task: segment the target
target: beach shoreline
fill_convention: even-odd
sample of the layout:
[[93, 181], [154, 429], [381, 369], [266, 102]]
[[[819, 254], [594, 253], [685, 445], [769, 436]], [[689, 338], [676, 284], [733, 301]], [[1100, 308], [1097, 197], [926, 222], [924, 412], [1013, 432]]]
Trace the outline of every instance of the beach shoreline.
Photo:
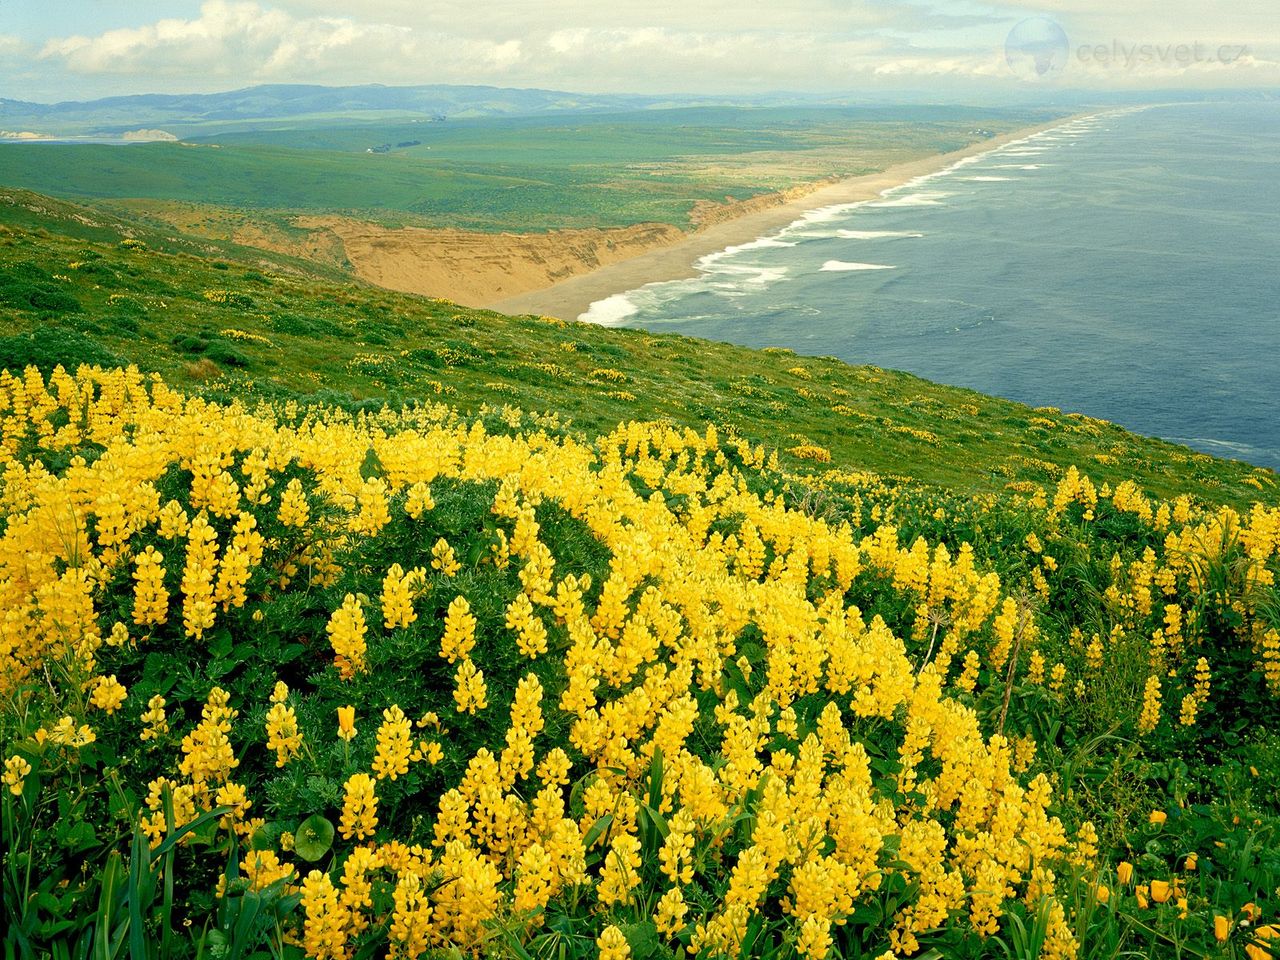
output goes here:
[[902, 186], [917, 178], [941, 172], [964, 159], [982, 154], [1089, 115], [1075, 114], [1010, 132], [956, 150], [902, 163], [871, 174], [818, 184], [778, 203], [765, 206], [685, 234], [669, 242], [538, 289], [475, 305], [513, 315], [527, 314], [551, 316], [574, 321], [586, 313], [592, 304], [653, 283], [681, 280], [698, 276], [698, 261], [708, 255], [751, 242], [782, 229], [816, 209], [874, 200], [887, 190]]

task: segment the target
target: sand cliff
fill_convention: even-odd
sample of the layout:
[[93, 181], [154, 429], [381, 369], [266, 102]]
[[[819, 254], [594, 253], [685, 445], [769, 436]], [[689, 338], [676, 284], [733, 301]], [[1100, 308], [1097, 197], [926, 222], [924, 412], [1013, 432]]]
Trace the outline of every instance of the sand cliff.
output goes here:
[[367, 222], [335, 217], [298, 217], [293, 222], [296, 226], [338, 238], [353, 272], [366, 281], [401, 292], [420, 293], [477, 307], [550, 286], [565, 279], [631, 258], [646, 251], [671, 245], [685, 236], [678, 228], [664, 224], [641, 224], [623, 228], [563, 230], [529, 234], [493, 233], [408, 227], [395, 229]]

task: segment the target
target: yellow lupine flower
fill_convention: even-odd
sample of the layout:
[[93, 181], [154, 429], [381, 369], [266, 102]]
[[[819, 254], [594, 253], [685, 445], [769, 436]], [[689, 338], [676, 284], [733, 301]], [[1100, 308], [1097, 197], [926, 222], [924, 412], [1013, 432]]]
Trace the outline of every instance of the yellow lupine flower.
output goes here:
[[684, 899], [682, 891], [679, 887], [671, 887], [658, 902], [653, 919], [660, 932], [669, 938], [674, 938], [684, 927], [689, 908]]
[[412, 608], [415, 590], [423, 575], [422, 569], [415, 569], [406, 573], [399, 563], [394, 563], [388, 570], [383, 582], [381, 597], [381, 605], [384, 618], [384, 625], [388, 630], [408, 626], [417, 619], [417, 612]]
[[300, 479], [295, 477], [289, 481], [282, 493], [278, 510], [278, 519], [285, 527], [303, 528], [307, 525], [310, 515], [310, 507]]
[[163, 555], [149, 544], [134, 560], [136, 569], [133, 575], [136, 582], [134, 597], [133, 621], [141, 626], [163, 624], [167, 618], [169, 591], [164, 587], [165, 569], [163, 565]]
[[343, 838], [360, 840], [373, 835], [377, 825], [377, 800], [374, 780], [364, 773], [356, 773], [347, 779], [344, 789], [344, 800], [340, 823], [340, 831]]
[[487, 688], [482, 671], [468, 658], [461, 661], [455, 674], [455, 684], [454, 697], [458, 712], [472, 714], [487, 708]]
[[127, 697], [127, 689], [119, 683], [115, 675], [99, 677], [94, 686], [91, 701], [94, 706], [105, 711], [109, 716], [123, 705]]
[[628, 960], [631, 956], [631, 950], [627, 940], [619, 928], [613, 925], [609, 925], [601, 933], [596, 942], [599, 951], [597, 960]]
[[1142, 710], [1138, 723], [1138, 730], [1143, 733], [1148, 733], [1154, 730], [1159, 723], [1161, 704], [1161, 681], [1157, 675], [1153, 674], [1147, 678], [1144, 692]]
[[302, 905], [305, 915], [303, 944], [308, 956], [314, 960], [343, 960], [346, 956], [348, 912], [339, 905], [338, 893], [328, 875], [313, 869], [304, 880], [302, 886]]
[[367, 647], [365, 638], [367, 630], [362, 604], [354, 594], [347, 593], [342, 604], [331, 616], [327, 628], [331, 646], [334, 652], [334, 663], [342, 679], [351, 679], [355, 674], [367, 672], [366, 655]]
[[422, 514], [435, 509], [435, 503], [432, 497], [429, 484], [419, 481], [410, 486], [405, 505], [406, 513], [415, 521], [421, 518]]
[[446, 614], [443, 634], [440, 646], [440, 655], [451, 664], [467, 659], [475, 644], [475, 631], [477, 622], [465, 597], [457, 596], [449, 605]]
[[31, 773], [32, 768], [29, 762], [19, 755], [13, 755], [5, 760], [4, 768], [3, 781], [13, 796], [21, 796], [24, 788], [25, 778]]
[[147, 710], [143, 712], [140, 718], [145, 726], [139, 737], [142, 742], [158, 739], [170, 732], [165, 711], [166, 701], [164, 697], [157, 694], [151, 697], [147, 705]]
[[302, 749], [303, 735], [299, 729], [295, 711], [281, 699], [270, 708], [265, 719], [265, 725], [268, 738], [267, 747], [276, 751], [276, 767], [283, 767]]
[[395, 779], [408, 772], [410, 760], [415, 759], [412, 738], [412, 725], [398, 705], [394, 705], [383, 711], [383, 722], [380, 726], [377, 735], [377, 746], [373, 764], [373, 769], [378, 779]]
[[216, 534], [208, 522], [205, 512], [201, 511], [187, 529], [187, 549], [182, 582], [184, 626], [189, 637], [200, 640], [206, 631], [214, 625], [216, 615], [213, 597], [214, 593], [213, 580], [217, 559]]
[[440, 538], [432, 549], [432, 556], [431, 567], [449, 577], [456, 575], [461, 569], [461, 564], [457, 561], [452, 547], [444, 538]]

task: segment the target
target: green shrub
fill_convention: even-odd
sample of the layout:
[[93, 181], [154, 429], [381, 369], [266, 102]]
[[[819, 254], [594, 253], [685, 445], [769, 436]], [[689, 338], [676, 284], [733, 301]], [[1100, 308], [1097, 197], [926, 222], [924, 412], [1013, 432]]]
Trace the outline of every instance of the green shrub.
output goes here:
[[240, 368], [247, 368], [250, 364], [249, 357], [228, 343], [216, 341], [208, 345], [206, 356], [213, 361], [222, 365]]
[[38, 310], [54, 313], [67, 313], [80, 312], [83, 308], [78, 300], [58, 287], [58, 281], [41, 269], [29, 263], [17, 263], [0, 270], [0, 304], [7, 304], [23, 310]]
[[186, 353], [196, 354], [205, 352], [209, 345], [208, 341], [191, 335], [178, 335], [171, 341], [174, 346], [180, 350]]
[[18, 335], [0, 338], [0, 367], [17, 373], [32, 364], [46, 374], [60, 364], [70, 372], [82, 364], [108, 366], [120, 366], [124, 361], [81, 332], [54, 326], [48, 326]]
[[271, 318], [270, 322], [273, 329], [281, 333], [298, 336], [312, 337], [339, 336], [343, 333], [339, 326], [329, 321], [323, 319], [302, 317], [295, 314], [284, 313]]

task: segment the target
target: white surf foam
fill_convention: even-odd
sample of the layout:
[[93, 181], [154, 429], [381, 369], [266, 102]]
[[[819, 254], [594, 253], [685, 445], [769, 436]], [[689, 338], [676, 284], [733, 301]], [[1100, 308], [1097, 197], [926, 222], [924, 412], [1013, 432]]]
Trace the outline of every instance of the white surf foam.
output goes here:
[[619, 293], [590, 304], [586, 312], [582, 313], [577, 319], [582, 322], [586, 322], [608, 327], [619, 326], [628, 318], [638, 312], [639, 308], [628, 293]]
[[[932, 181], [947, 178], [968, 165], [986, 162], [986, 167], [1033, 170], [1053, 164], [1035, 163], [991, 163], [995, 159], [1034, 157], [1059, 147], [1053, 141], [1072, 140], [1100, 129], [1099, 124], [1113, 116], [1146, 108], [1132, 108], [1087, 116], [961, 159], [940, 170], [916, 177], [903, 184], [882, 191], [878, 199], [836, 204], [807, 211], [785, 227], [748, 243], [732, 246], [700, 258], [696, 264], [701, 276], [692, 279], [651, 284], [595, 302], [578, 319], [607, 326], [619, 326], [642, 309], [633, 296], [647, 303], [649, 295], [665, 300], [656, 290], [710, 290], [726, 295], [758, 290], [785, 278], [788, 268], [722, 262], [727, 258], [754, 249], [797, 246], [800, 238], [883, 239], [894, 237], [920, 237], [924, 234], [905, 231], [882, 231], [842, 229], [824, 229], [820, 226], [848, 215], [861, 207], [906, 207], [938, 205], [951, 194], [942, 191], [919, 189]], [[896, 269], [894, 265], [828, 260], [819, 270], [831, 272], [849, 272]], [[993, 181], [1017, 178], [980, 175], [961, 179]]]
[[918, 238], [923, 237], [924, 233], [906, 231], [837, 229], [834, 233], [826, 236], [833, 236], [843, 239], [877, 239], [900, 238]]
[[883, 199], [870, 202], [867, 206], [880, 207], [900, 207], [937, 205], [951, 194], [935, 191], [922, 191], [896, 196], [889, 193], [885, 194]]
[[1017, 179], [1012, 177], [988, 175], [982, 175], [965, 178], [969, 181], [974, 182], [998, 182], [1011, 181]]
[[894, 265], [875, 264], [858, 262], [850, 262], [835, 260], [827, 260], [819, 270], [829, 272], [863, 271], [896, 269]]
[[708, 286], [729, 294], [764, 288], [783, 278], [789, 271], [787, 267], [766, 267], [750, 265], [720, 264], [715, 265], [707, 271]]

